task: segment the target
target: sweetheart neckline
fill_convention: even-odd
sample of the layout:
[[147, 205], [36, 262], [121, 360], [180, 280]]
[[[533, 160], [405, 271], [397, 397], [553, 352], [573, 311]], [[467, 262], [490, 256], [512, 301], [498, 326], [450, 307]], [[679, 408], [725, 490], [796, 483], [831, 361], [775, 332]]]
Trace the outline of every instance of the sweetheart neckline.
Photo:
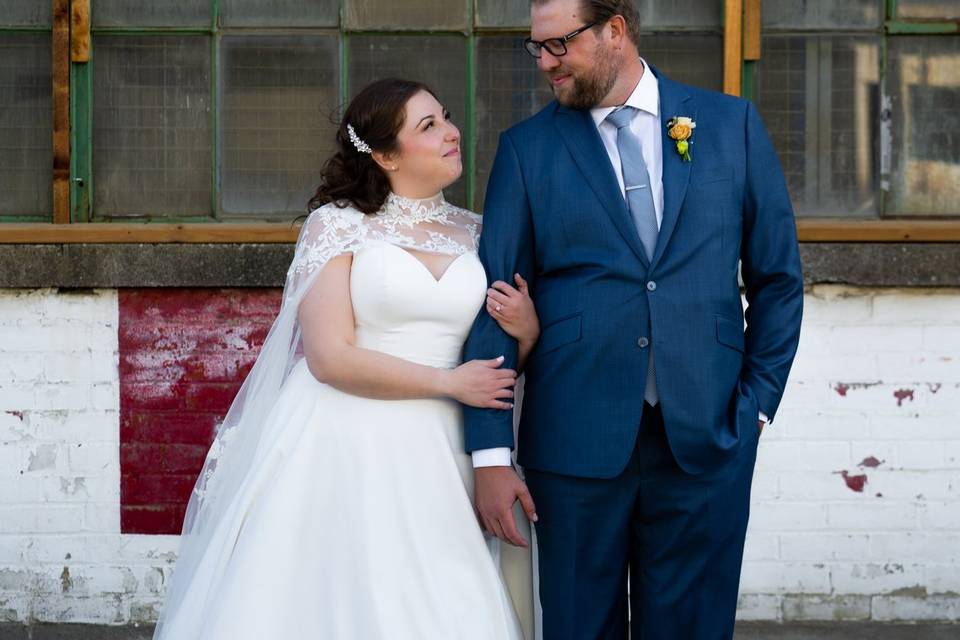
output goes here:
[[435, 284], [440, 284], [459, 260], [468, 255], [476, 252], [467, 251], [459, 255], [449, 262], [438, 279], [427, 265], [408, 250], [389, 242], [382, 243], [395, 248], [406, 255], [418, 264], [423, 271], [433, 280]]

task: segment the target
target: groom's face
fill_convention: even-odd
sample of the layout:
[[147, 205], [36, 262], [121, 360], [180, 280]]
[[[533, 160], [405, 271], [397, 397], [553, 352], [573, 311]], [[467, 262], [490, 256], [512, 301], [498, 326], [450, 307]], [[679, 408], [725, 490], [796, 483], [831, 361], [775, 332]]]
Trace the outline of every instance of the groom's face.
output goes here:
[[[600, 104], [613, 87], [619, 67], [619, 55], [606, 41], [607, 25], [598, 25], [577, 35], [566, 42], [566, 54], [556, 57], [545, 48], [541, 48], [541, 56], [537, 61], [538, 68], [544, 73], [558, 102], [572, 109], [590, 109]], [[531, 5], [531, 38], [538, 41], [561, 37], [583, 27], [589, 20], [583, 9], [581, 0], [550, 0]]]

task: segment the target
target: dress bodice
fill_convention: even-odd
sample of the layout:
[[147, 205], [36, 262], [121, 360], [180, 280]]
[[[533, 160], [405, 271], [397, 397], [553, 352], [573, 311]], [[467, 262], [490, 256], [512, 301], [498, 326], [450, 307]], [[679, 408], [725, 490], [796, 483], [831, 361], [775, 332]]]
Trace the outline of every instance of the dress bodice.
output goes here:
[[475, 251], [469, 251], [453, 258], [439, 279], [415, 256], [405, 249], [385, 241], [373, 241], [364, 245], [354, 255], [351, 277], [351, 293], [356, 325], [357, 347], [379, 351], [424, 365], [449, 368], [460, 363], [463, 343], [485, 299], [486, 275]]

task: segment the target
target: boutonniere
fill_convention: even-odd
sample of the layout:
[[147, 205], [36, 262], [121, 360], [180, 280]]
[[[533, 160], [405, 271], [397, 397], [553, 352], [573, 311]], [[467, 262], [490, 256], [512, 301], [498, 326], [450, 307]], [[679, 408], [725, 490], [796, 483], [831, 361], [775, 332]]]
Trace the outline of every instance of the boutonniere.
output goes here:
[[683, 161], [690, 162], [692, 159], [689, 146], [693, 143], [688, 139], [692, 136], [693, 131], [696, 127], [696, 123], [690, 117], [677, 116], [670, 119], [667, 124], [668, 132], [670, 138], [676, 141], [676, 148]]

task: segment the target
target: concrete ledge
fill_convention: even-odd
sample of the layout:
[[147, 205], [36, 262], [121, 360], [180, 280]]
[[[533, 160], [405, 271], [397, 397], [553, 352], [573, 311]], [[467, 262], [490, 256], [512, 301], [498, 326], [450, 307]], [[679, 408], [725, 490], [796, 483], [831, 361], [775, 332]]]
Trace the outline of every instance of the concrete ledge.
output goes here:
[[[225, 287], [278, 287], [283, 285], [285, 274], [293, 255], [292, 244], [78, 244], [44, 245], [0, 244], [0, 288]], [[806, 282], [810, 284], [831, 283], [859, 286], [894, 287], [960, 287], [960, 243], [802, 243], [801, 250]]]
[[[806, 623], [739, 622], [734, 640], [864, 640], [956, 640], [960, 635], [960, 625], [925, 623], [915, 624], [860, 623], [838, 622]], [[152, 640], [153, 627], [48, 624], [25, 625], [9, 624], [0, 624], [0, 640]]]

